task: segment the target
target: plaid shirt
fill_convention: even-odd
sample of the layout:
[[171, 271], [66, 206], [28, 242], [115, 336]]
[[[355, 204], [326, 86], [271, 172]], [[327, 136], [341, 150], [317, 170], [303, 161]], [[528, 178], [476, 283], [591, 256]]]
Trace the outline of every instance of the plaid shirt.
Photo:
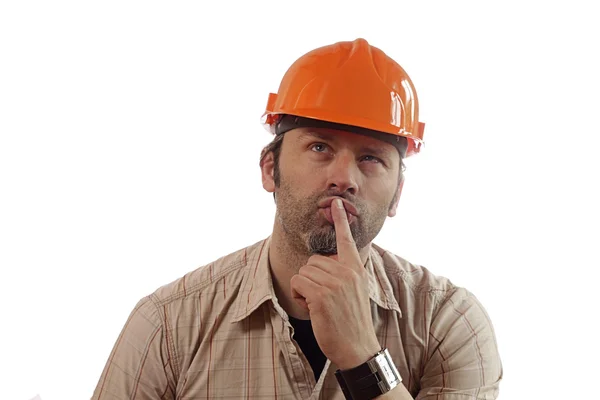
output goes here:
[[[344, 399], [334, 374], [337, 367], [328, 360], [317, 383], [309, 363], [292, 336], [293, 332], [286, 313], [279, 305], [273, 289], [268, 258], [270, 237], [189, 273], [141, 300], [130, 315], [110, 355], [92, 398], [97, 400], [120, 399]], [[372, 244], [367, 264], [373, 324], [380, 344], [388, 349], [403, 379], [403, 383], [414, 398], [447, 400], [496, 399], [502, 369], [492, 324], [484, 308], [469, 291], [455, 286], [447, 279], [436, 276], [423, 267], [414, 265]]]

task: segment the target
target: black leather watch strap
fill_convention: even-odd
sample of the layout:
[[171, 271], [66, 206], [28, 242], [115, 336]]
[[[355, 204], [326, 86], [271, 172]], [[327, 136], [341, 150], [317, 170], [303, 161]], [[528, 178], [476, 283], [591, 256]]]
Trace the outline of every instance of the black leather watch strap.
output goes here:
[[353, 385], [349, 387], [345, 380], [337, 370], [335, 374], [344, 395], [347, 400], [369, 400], [379, 396], [383, 393], [380, 387], [376, 384], [360, 388]]
[[397, 385], [402, 380], [392, 362], [386, 349], [378, 353], [369, 361], [354, 368], [347, 370], [336, 370], [335, 375], [346, 399], [359, 400], [370, 400], [388, 391]]
[[346, 381], [355, 382], [359, 387], [369, 386], [377, 383], [377, 379], [374, 377], [373, 372], [368, 363], [364, 363], [354, 368], [346, 370], [340, 372]]

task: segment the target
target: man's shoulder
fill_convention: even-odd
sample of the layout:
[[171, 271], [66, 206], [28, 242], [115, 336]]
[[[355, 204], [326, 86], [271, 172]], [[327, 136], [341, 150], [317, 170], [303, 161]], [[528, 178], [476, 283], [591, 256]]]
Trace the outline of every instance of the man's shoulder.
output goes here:
[[221, 284], [226, 284], [229, 289], [241, 284], [244, 272], [250, 260], [257, 255], [254, 253], [263, 246], [265, 239], [246, 247], [235, 251], [219, 258], [194, 270], [171, 282], [160, 287], [149, 296], [157, 306], [161, 306], [181, 298], [192, 296], [197, 296], [201, 291], [209, 290], [216, 285]]
[[372, 247], [379, 256], [388, 279], [395, 281], [414, 292], [426, 292], [435, 295], [445, 296], [448, 293], [460, 289], [447, 278], [435, 274], [423, 266], [415, 264], [373, 243]]

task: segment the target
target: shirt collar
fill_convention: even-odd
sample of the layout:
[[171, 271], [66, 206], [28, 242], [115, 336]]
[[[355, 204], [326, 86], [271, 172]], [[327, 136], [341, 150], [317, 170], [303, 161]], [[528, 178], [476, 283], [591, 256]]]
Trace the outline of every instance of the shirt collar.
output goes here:
[[402, 313], [393, 292], [392, 286], [386, 272], [383, 260], [380, 254], [375, 248], [375, 246], [371, 245], [368, 260], [367, 258], [366, 268], [368, 272], [369, 286], [369, 295], [372, 300], [381, 307], [388, 310], [393, 310], [398, 312], [400, 318], [402, 317]]
[[[239, 294], [234, 307], [235, 312], [232, 322], [237, 322], [247, 317], [267, 300], [276, 301], [272, 281], [268, 255], [271, 237], [270, 237], [246, 249], [246, 266]], [[378, 252], [371, 246], [366, 265], [368, 276], [369, 296], [377, 305], [385, 309], [397, 311], [402, 316], [400, 308], [393, 294], [392, 287], [386, 274], [382, 258]]]

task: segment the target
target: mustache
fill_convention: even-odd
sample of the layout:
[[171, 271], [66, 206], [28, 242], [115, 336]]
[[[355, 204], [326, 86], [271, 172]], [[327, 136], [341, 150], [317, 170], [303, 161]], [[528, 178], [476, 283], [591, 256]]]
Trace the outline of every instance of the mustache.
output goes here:
[[352, 195], [347, 192], [346, 191], [342, 192], [335, 190], [332, 189], [325, 192], [322, 195], [318, 196], [322, 199], [323, 198], [331, 197], [335, 196], [340, 197], [348, 201], [353, 203], [357, 201], [356, 196]]

